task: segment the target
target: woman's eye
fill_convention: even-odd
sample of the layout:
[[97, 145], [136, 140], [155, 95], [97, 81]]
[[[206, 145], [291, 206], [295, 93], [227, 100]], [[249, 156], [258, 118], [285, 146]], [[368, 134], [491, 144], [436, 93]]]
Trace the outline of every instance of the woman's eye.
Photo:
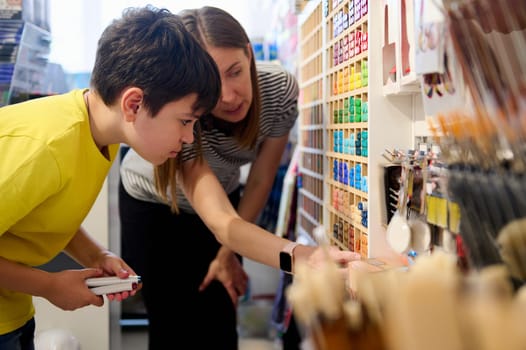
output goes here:
[[236, 70], [238, 71], [232, 71], [230, 74], [230, 76], [235, 77], [239, 76], [241, 74], [241, 70]]
[[191, 123], [193, 121], [189, 120], [181, 120], [182, 125], [185, 126]]

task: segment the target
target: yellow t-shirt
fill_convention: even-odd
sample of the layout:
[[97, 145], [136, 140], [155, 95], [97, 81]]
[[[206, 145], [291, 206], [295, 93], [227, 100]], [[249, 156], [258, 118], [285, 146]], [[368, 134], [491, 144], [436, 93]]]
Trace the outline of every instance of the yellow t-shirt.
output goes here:
[[[96, 199], [119, 148], [118, 143], [109, 147], [110, 161], [104, 157], [95, 144], [91, 134], [88, 113], [83, 97], [83, 90], [75, 90], [65, 94], [41, 98], [0, 108], [0, 256], [11, 261], [31, 266], [37, 266], [48, 262], [62, 251], [79, 228]], [[20, 327], [34, 315], [32, 296], [0, 288], [0, 334], [4, 334]]]

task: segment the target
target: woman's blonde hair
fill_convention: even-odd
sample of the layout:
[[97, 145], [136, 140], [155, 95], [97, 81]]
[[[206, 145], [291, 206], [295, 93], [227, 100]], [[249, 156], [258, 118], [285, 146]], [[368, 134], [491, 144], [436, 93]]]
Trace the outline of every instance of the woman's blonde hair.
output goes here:
[[[168, 191], [171, 199], [170, 205], [172, 212], [179, 214], [177, 203], [177, 177], [182, 168], [182, 162], [180, 153], [176, 158], [171, 158], [162, 164], [154, 167], [155, 186], [157, 191], [164, 200], [169, 204]], [[195, 141], [193, 146], [197, 155], [197, 161], [202, 162], [203, 160], [201, 134], [201, 129], [198, 121], [195, 125], [194, 135]]]

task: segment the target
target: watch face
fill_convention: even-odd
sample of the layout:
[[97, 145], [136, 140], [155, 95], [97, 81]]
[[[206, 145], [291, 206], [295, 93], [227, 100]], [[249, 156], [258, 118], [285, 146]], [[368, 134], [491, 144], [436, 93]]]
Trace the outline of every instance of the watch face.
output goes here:
[[285, 272], [289, 272], [288, 273], [292, 272], [292, 257], [289, 253], [285, 252], [280, 252], [280, 256], [279, 254], [280, 260], [280, 269]]

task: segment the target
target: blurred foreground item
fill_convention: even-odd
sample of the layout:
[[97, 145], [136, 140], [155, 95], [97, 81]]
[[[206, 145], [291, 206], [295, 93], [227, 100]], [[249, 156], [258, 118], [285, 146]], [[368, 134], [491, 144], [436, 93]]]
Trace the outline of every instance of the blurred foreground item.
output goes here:
[[425, 350], [466, 350], [470, 349], [487, 350], [522, 350], [526, 341], [526, 334], [523, 330], [526, 319], [526, 290], [524, 286], [516, 292], [511, 284], [507, 268], [503, 265], [495, 265], [465, 274], [458, 269], [455, 256], [437, 251], [431, 255], [419, 257], [406, 271], [397, 267], [376, 272], [351, 268], [349, 280], [344, 280], [335, 265], [328, 263], [324, 269], [313, 270], [305, 266], [298, 266], [294, 281], [286, 292], [298, 321], [305, 326], [317, 350], [348, 349]]

